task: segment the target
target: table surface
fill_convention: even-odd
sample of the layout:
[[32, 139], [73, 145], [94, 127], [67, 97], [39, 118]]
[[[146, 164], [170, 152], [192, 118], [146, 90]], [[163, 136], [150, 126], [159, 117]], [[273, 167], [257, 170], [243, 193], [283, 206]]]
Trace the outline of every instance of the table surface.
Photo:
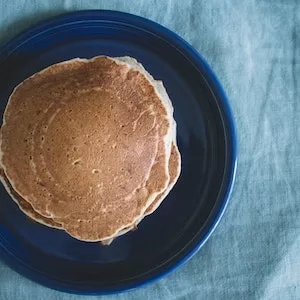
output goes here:
[[[134, 13], [158, 22], [176, 32], [189, 42], [205, 57], [220, 79], [229, 97], [237, 125], [239, 145], [239, 158], [236, 182], [229, 206], [219, 226], [201, 251], [186, 264], [160, 281], [137, 290], [109, 297], [111, 299], [209, 299], [281, 299], [300, 299], [300, 129], [300, 2], [296, 0], [206, 0], [202, 1], [192, 0], [142, 0], [138, 1], [110, 0], [87, 1], [73, 0], [0, 0], [0, 43], [5, 42], [24, 29], [40, 20], [65, 12], [84, 9], [111, 9]], [[48, 289], [30, 281], [13, 271], [0, 261], [0, 300], [37, 299], [102, 299], [107, 297], [74, 296]]]

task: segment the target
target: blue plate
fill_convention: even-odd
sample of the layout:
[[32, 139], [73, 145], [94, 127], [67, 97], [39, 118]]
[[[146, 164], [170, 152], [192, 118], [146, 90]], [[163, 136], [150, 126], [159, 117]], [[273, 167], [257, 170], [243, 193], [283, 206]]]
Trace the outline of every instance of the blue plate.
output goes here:
[[113, 293], [132, 288], [161, 277], [187, 260], [201, 248], [221, 218], [229, 198], [234, 179], [236, 167], [236, 140], [233, 120], [228, 101], [220, 84], [210, 68], [204, 60], [189, 44], [169, 30], [153, 22], [133, 15], [110, 11], [83, 11], [60, 16], [35, 26], [17, 37], [0, 49], [0, 94], [2, 115], [9, 96], [15, 86], [30, 75], [52, 64], [77, 57], [91, 57], [103, 54], [111, 56], [131, 56], [142, 62], [146, 69], [157, 79], [162, 79], [173, 102], [178, 129], [178, 142], [182, 158], [182, 172], [179, 180], [174, 189], [154, 214], [146, 218], [140, 225], [138, 230], [119, 238], [108, 247], [102, 246], [98, 243], [88, 243], [77, 241], [61, 231], [45, 227], [29, 220], [17, 207], [1, 185], [0, 190], [0, 256], [8, 265], [29, 278], [49, 287], [69, 292], [87, 294]]

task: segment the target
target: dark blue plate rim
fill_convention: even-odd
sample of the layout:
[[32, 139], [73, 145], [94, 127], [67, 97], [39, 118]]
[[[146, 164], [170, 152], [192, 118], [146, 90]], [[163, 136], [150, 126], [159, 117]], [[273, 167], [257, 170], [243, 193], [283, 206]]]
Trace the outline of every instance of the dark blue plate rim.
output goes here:
[[129, 25], [136, 28], [148, 31], [155, 34], [166, 41], [183, 54], [189, 61], [202, 75], [211, 89], [213, 95], [218, 98], [223, 110], [223, 117], [225, 120], [226, 134], [230, 142], [226, 149], [230, 149], [230, 160], [228, 168], [229, 170], [229, 176], [225, 194], [223, 200], [208, 229], [204, 235], [195, 243], [194, 247], [181, 258], [151, 278], [125, 286], [119, 288], [107, 289], [95, 289], [87, 291], [82, 291], [68, 283], [64, 282], [59, 282], [54, 278], [50, 278], [20, 261], [11, 251], [3, 246], [0, 239], [0, 257], [12, 268], [26, 277], [45, 286], [61, 291], [70, 293], [91, 295], [112, 294], [133, 289], [143, 285], [148, 284], [161, 278], [185, 263], [196, 254], [209, 238], [219, 223], [227, 207], [232, 191], [235, 179], [237, 167], [237, 138], [235, 124], [231, 108], [230, 109], [229, 100], [220, 82], [209, 65], [201, 55], [187, 42], [177, 34], [157, 23], [148, 19], [131, 14], [117, 11], [105, 10], [86, 10], [82, 11], [66, 13], [50, 18], [24, 31], [8, 42], [0, 48], [0, 61], [7, 57], [20, 46], [27, 41], [37, 35], [41, 35], [48, 31], [63, 26], [73, 24], [79, 24], [78, 19], [83, 19], [84, 21], [107, 22], [119, 23]]

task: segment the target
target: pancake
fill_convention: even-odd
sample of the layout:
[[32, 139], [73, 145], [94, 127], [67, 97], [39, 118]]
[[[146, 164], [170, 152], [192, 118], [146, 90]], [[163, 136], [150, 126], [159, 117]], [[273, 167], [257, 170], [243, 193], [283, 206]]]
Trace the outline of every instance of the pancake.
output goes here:
[[[78, 59], [54, 65], [26, 80], [15, 89], [6, 108], [2, 129], [1, 152], [1, 164], [7, 178], [13, 189], [41, 215], [62, 224], [62, 228], [78, 239], [93, 241], [101, 240], [112, 236], [121, 228], [139, 219], [156, 196], [165, 190], [169, 183], [168, 165], [170, 144], [170, 113], [146, 76], [123, 62], [118, 62], [107, 57], [99, 57], [89, 61]], [[16, 127], [17, 123], [25, 126]]]
[[[170, 160], [169, 171], [171, 176], [171, 180], [169, 185], [165, 192], [155, 198], [155, 200], [152, 205], [149, 206], [146, 211], [144, 216], [148, 215], [154, 211], [169, 192], [172, 188], [176, 181], [179, 175], [180, 171], [180, 155], [177, 148], [176, 143], [176, 129], [175, 132], [175, 138], [172, 144], [172, 154], [173, 158], [172, 160], [172, 156]], [[20, 203], [21, 208], [27, 215], [31, 216], [35, 216], [36, 221], [41, 222], [39, 223], [45, 224], [52, 227], [61, 228], [61, 227], [58, 223], [52, 224], [55, 222], [51, 219], [45, 218], [40, 215], [37, 219], [37, 214], [29, 204], [25, 202], [25, 205], [21, 206], [23, 205], [25, 200], [23, 199]], [[124, 229], [118, 233], [118, 236], [127, 232], [136, 226], [132, 226], [131, 228]], [[135, 223], [140, 223], [143, 217]], [[129, 60], [134, 61], [133, 59], [129, 58]], [[173, 160], [173, 167], [173, 168], [171, 164]], [[177, 162], [175, 167], [175, 160]], [[172, 168], [174, 170], [172, 175]], [[175, 155], [178, 157], [175, 159]], [[151, 75], [148, 74], [149, 78]], [[164, 92], [166, 90], [163, 88]], [[167, 103], [171, 103], [170, 101]], [[177, 171], [177, 176], [176, 174]]]
[[[109, 245], [115, 238], [128, 232], [135, 229], [137, 225], [141, 222], [144, 217], [154, 212], [165, 198], [171, 190], [175, 184], [179, 176], [180, 172], [181, 163], [180, 158], [180, 154], [177, 147], [176, 142], [176, 124], [173, 120], [173, 134], [172, 149], [171, 156], [169, 162], [169, 167], [170, 181], [168, 186], [165, 191], [158, 195], [152, 203], [148, 207], [144, 214], [136, 223], [129, 227], [121, 230], [112, 238], [107, 240], [103, 240], [101, 244]], [[63, 229], [62, 225], [52, 220], [54, 219], [44, 217], [36, 212], [28, 202], [15, 192], [5, 176], [4, 172], [0, 170], [0, 175], [5, 186], [8, 192], [18, 205], [23, 212], [28, 216], [35, 221], [44, 225], [58, 229]], [[170, 110], [173, 114], [173, 109], [171, 106]], [[165, 97], [165, 94], [160, 96]], [[165, 102], [169, 104], [170, 102]]]

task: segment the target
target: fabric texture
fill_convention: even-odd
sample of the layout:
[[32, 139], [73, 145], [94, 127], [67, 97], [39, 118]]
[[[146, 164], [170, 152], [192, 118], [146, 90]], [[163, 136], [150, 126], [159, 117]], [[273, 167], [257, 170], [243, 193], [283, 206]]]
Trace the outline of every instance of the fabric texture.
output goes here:
[[[86, 0], [9, 0], [0, 0], [0, 44], [6, 41], [22, 30], [40, 20], [65, 12], [86, 9], [111, 9], [134, 13], [158, 22], [176, 32], [194, 46], [205, 58], [212, 67], [221, 81], [229, 97], [237, 125], [239, 144], [239, 157], [237, 177], [230, 203], [221, 222], [205, 246], [189, 262], [161, 280], [145, 287], [118, 295], [106, 296], [111, 299], [195, 299], [199, 300], [248, 299], [300, 299], [300, 115], [300, 2], [296, 0], [203, 0], [159, 0]], [[83, 299], [105, 299], [106, 295], [97, 297], [69, 295], [43, 287], [21, 276], [0, 261], [0, 300], [60, 299], [64, 300]]]

